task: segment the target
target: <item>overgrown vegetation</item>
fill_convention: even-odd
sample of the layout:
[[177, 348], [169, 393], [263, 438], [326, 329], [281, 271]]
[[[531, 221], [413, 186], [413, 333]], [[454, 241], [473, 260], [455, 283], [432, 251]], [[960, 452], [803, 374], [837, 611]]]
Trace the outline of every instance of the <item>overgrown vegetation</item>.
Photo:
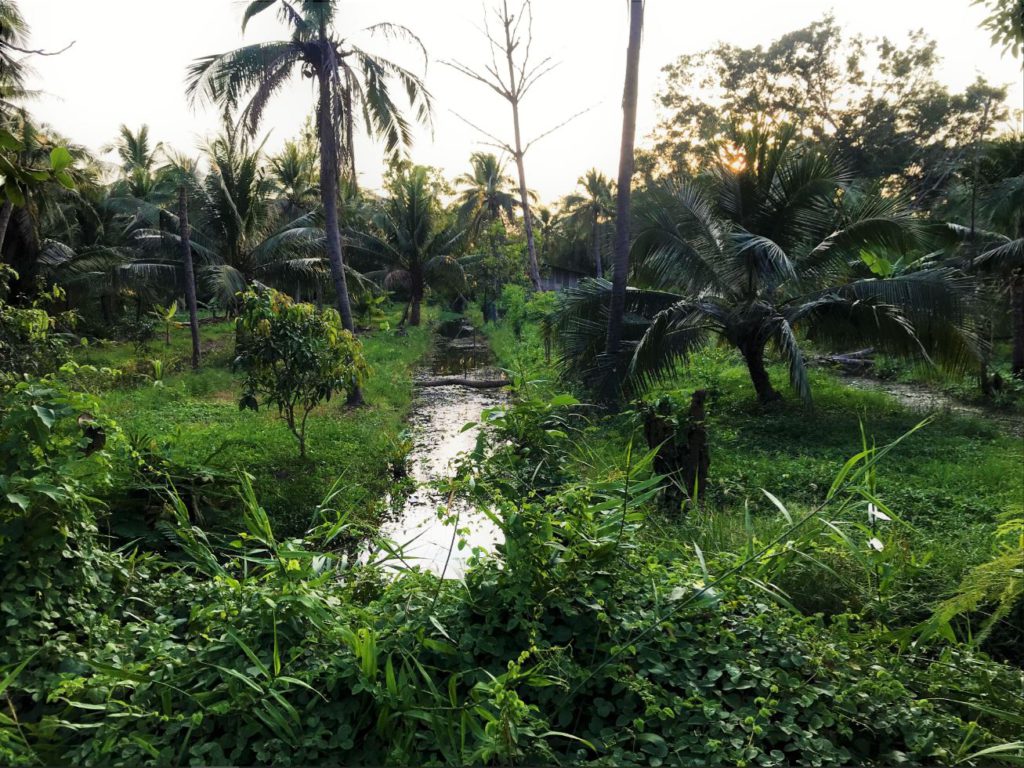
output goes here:
[[[204, 143], [202, 163], [125, 125], [111, 146], [116, 168], [36, 121], [26, 108], [34, 49], [16, 1], [0, 0], [0, 765], [237, 765], [968, 766], [1024, 763], [1024, 453], [1018, 416], [1024, 408], [1024, 143], [1005, 129], [1006, 91], [981, 81], [956, 94], [937, 80], [937, 47], [921, 32], [903, 43], [848, 35], [829, 17], [755, 50], [724, 44], [669, 66], [655, 147], [633, 152], [644, 3], [632, 1], [619, 179], [591, 169], [557, 205], [543, 207], [526, 185], [518, 100], [549, 67], [543, 55], [530, 65], [530, 1], [495, 6], [505, 40], [489, 39], [512, 76], [453, 66], [498, 90], [514, 109], [516, 183], [499, 156], [474, 152], [468, 173], [453, 180], [402, 155], [411, 143], [410, 118], [429, 123], [433, 100], [419, 74], [363, 47], [334, 0], [256, 0], [245, 5], [241, 23], [274, 9], [287, 38], [198, 59], [189, 69], [188, 93], [223, 110], [223, 129]], [[430, 469], [438, 521], [467, 559], [457, 580], [414, 566], [390, 533], [415, 480]], [[442, 473], [409, 460], [411, 447], [449, 459], [431, 434], [409, 436], [410, 416], [468, 388], [512, 387], [467, 424], [476, 442]], [[420, 381], [442, 396], [416, 399], [417, 369], [430, 361], [438, 319], [482, 329], [505, 376]], [[298, 73], [315, 82], [318, 97], [304, 131], [275, 155], [257, 134], [267, 105]], [[391, 160], [382, 194], [360, 189], [355, 150], [359, 118]], [[1019, 57], [1018, 0], [979, 0], [992, 42]], [[377, 24], [366, 35], [423, 47], [403, 25]], [[483, 358], [476, 333], [450, 343], [462, 366]], [[470, 514], [499, 532], [494, 547], [475, 546]], [[894, 383], [916, 396], [902, 402], [877, 389]]]

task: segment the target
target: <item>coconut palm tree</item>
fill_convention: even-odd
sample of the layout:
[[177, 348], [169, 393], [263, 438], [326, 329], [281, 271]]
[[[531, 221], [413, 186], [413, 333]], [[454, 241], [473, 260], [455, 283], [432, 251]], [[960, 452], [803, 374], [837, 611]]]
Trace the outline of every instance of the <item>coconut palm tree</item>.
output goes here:
[[560, 211], [556, 211], [547, 206], [540, 205], [530, 209], [534, 219], [534, 228], [540, 236], [540, 243], [538, 257], [541, 265], [545, 265], [551, 242], [557, 235], [565, 222]]
[[12, 0], [0, 0], [0, 82], [4, 87], [14, 90], [23, 88], [25, 75], [28, 73], [23, 59], [24, 49], [28, 41], [29, 27], [16, 2]]
[[583, 188], [583, 194], [575, 193], [565, 197], [564, 207], [566, 215], [576, 224], [585, 224], [590, 230], [590, 246], [596, 277], [600, 278], [605, 275], [601, 257], [602, 243], [602, 226], [615, 216], [615, 201], [612, 182], [602, 172], [592, 168], [586, 175], [578, 180], [578, 184]]
[[471, 171], [458, 177], [455, 182], [457, 189], [457, 204], [460, 217], [475, 237], [492, 222], [499, 220], [512, 221], [517, 203], [517, 193], [514, 188], [515, 182], [506, 173], [504, 163], [493, 153], [475, 152], [470, 157]]
[[390, 196], [383, 201], [371, 219], [371, 226], [365, 230], [346, 229], [345, 241], [353, 251], [382, 265], [381, 277], [384, 287], [403, 286], [409, 291], [410, 300], [406, 312], [410, 326], [419, 326], [421, 319], [421, 305], [427, 286], [433, 284], [460, 285], [464, 280], [462, 269], [454, 255], [463, 241], [465, 230], [453, 223], [442, 208], [427, 168], [416, 166], [398, 173], [389, 186]]
[[[429, 122], [431, 107], [430, 97], [421, 79], [408, 70], [366, 50], [339, 34], [333, 23], [340, 0], [255, 0], [245, 8], [242, 31], [255, 15], [275, 7], [281, 20], [290, 28], [291, 36], [286, 40], [249, 45], [234, 51], [200, 58], [189, 68], [187, 92], [193, 100], [204, 97], [231, 109], [249, 97], [241, 116], [242, 124], [255, 135], [267, 104], [297, 72], [316, 81], [318, 94], [316, 111], [321, 160], [320, 194], [324, 210], [327, 249], [339, 310], [345, 329], [355, 330], [346, 279], [338, 213], [339, 174], [344, 149], [352, 157], [351, 133], [356, 114], [362, 112], [369, 134], [382, 138], [389, 154], [411, 144], [411, 127], [391, 95], [391, 82], [400, 84], [419, 120]], [[365, 31], [400, 38], [422, 46], [407, 28], [392, 24], [378, 24]]]
[[307, 146], [304, 142], [288, 141], [280, 153], [269, 160], [269, 176], [276, 198], [275, 203], [286, 217], [295, 218], [311, 212], [314, 208], [319, 197], [319, 177], [317, 172], [315, 147]]
[[[301, 213], [294, 219], [273, 203], [273, 182], [267, 175], [262, 143], [254, 144], [243, 131], [226, 120], [223, 131], [204, 146], [209, 170], [202, 178], [192, 173], [197, 164], [180, 160], [168, 167], [169, 179], [186, 188], [194, 210], [192, 215], [191, 248], [199, 266], [196, 273], [208, 296], [225, 309], [234, 305], [238, 293], [257, 281], [289, 289], [302, 282], [318, 283], [326, 269], [325, 236], [318, 213]], [[135, 230], [134, 241], [141, 253], [128, 267], [140, 274], [158, 275], [161, 270], [172, 270], [180, 277], [182, 249], [178, 209], [159, 209], [160, 225]]]
[[[961, 369], [977, 361], [977, 342], [971, 330], [968, 299], [971, 283], [962, 273], [947, 267], [922, 268], [885, 279], [865, 276], [860, 251], [875, 246], [905, 251], [916, 243], [915, 220], [895, 201], [850, 190], [830, 158], [799, 147], [790, 128], [771, 135], [756, 129], [738, 138], [744, 162], [741, 167], [722, 165], [709, 182], [665, 182], [650, 189], [636, 212], [636, 237], [630, 258], [634, 261], [633, 286], [626, 292], [622, 347], [615, 368], [626, 373], [621, 389], [635, 392], [674, 372], [677, 365], [715, 337], [740, 351], [759, 399], [763, 404], [779, 398], [766, 369], [766, 349], [772, 346], [788, 364], [791, 387], [804, 399], [810, 400], [810, 389], [800, 333], [819, 342], [841, 345], [867, 342], [894, 354], [914, 355]], [[600, 382], [611, 285], [604, 281], [589, 281], [565, 295], [550, 324], [562, 339], [564, 365]]]

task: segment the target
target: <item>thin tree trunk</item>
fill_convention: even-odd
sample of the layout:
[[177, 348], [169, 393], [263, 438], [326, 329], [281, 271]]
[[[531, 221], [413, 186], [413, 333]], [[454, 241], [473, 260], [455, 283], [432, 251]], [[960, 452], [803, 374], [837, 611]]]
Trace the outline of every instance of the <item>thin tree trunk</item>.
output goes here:
[[[326, 61], [318, 74], [319, 86], [318, 124], [321, 147], [321, 201], [324, 208], [326, 244], [336, 295], [337, 307], [345, 329], [354, 332], [354, 325], [344, 266], [343, 248], [341, 243], [338, 210], [338, 177], [339, 173], [337, 124], [334, 118], [331, 96], [329, 65]], [[321, 44], [325, 50], [329, 46], [322, 35]]]
[[509, 73], [509, 89], [512, 96], [510, 100], [513, 117], [515, 145], [515, 158], [518, 174], [520, 198], [527, 242], [529, 275], [535, 291], [541, 290], [540, 274], [525, 172], [524, 155], [522, 144], [519, 110], [519, 89], [522, 83], [517, 81], [517, 74], [513, 59], [515, 48], [512, 38], [511, 26], [512, 22], [506, 2], [503, 15], [506, 43], [505, 50]]
[[421, 305], [424, 294], [424, 281], [422, 275], [415, 271], [412, 276], [411, 305], [411, 310], [409, 322], [410, 326], [417, 327], [421, 324]]
[[[325, 62], [317, 74], [319, 83], [318, 123], [321, 147], [321, 198], [325, 215], [325, 230], [327, 250], [336, 296], [337, 306], [344, 328], [354, 334], [355, 329], [344, 267], [344, 258], [340, 235], [338, 212], [338, 177], [339, 173], [337, 125], [333, 113], [330, 84], [331, 73], [330, 68], [335, 57], [326, 36], [325, 23], [321, 22], [320, 40]], [[357, 386], [349, 395], [348, 402], [352, 405], [362, 404], [362, 392]]]
[[740, 349], [746, 363], [750, 377], [756, 391], [758, 399], [761, 404], [767, 404], [781, 399], [781, 395], [773, 388], [764, 361], [764, 345], [755, 341], [742, 345]]
[[6, 234], [13, 212], [13, 205], [8, 199], [0, 209], [0, 255], [2, 255], [2, 249], [6, 238]]
[[634, 151], [635, 147], [640, 52], [644, 17], [644, 0], [631, 0], [630, 11], [630, 30], [623, 100], [623, 123], [617, 193], [617, 205], [612, 294], [610, 300], [606, 352], [613, 360], [618, 361], [621, 342], [626, 290], [629, 267], [631, 191], [635, 165]]
[[604, 272], [601, 258], [599, 236], [599, 224], [596, 210], [593, 215], [592, 228], [592, 250], [596, 277], [599, 279], [603, 277]]
[[184, 266], [185, 280], [185, 294], [189, 317], [192, 346], [192, 369], [199, 369], [201, 361], [200, 335], [198, 317], [195, 275], [191, 248], [187, 190], [183, 184], [179, 189], [179, 221], [182, 258]]
[[1011, 276], [1010, 288], [1013, 340], [1011, 369], [1014, 377], [1020, 379], [1024, 379], [1024, 269], [1017, 269]]

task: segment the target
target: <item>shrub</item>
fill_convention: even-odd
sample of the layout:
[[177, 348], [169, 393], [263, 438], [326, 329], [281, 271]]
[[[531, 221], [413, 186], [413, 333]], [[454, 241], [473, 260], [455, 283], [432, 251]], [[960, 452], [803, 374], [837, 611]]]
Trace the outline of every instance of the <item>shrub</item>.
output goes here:
[[284, 294], [263, 288], [241, 295], [242, 310], [236, 326], [236, 366], [246, 373], [240, 408], [258, 410], [260, 398], [276, 406], [298, 442], [300, 456], [306, 456], [306, 425], [309, 414], [319, 404], [337, 392], [351, 392], [360, 386], [368, 371], [359, 341], [343, 328], [337, 312], [332, 309], [319, 310], [308, 304], [297, 304]]

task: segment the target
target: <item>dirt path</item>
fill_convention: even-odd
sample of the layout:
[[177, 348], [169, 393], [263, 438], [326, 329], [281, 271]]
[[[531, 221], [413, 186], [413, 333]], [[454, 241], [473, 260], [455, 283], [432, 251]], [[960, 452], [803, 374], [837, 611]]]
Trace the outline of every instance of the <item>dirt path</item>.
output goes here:
[[991, 422], [1007, 433], [1019, 437], [1024, 437], [1024, 418], [1013, 414], [1004, 413], [978, 406], [962, 403], [944, 393], [921, 385], [882, 380], [860, 376], [844, 376], [840, 379], [850, 386], [861, 390], [884, 392], [911, 409], [927, 413], [937, 412], [968, 416]]

